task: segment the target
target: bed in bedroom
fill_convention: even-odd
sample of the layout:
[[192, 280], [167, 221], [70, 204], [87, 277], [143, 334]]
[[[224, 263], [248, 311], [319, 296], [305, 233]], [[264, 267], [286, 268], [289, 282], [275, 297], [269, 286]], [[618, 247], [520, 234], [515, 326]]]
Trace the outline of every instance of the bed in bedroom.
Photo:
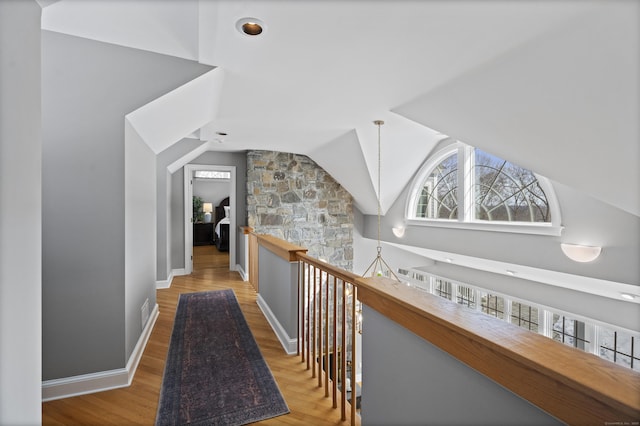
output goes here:
[[215, 244], [219, 251], [229, 251], [229, 235], [230, 217], [229, 196], [221, 201], [219, 205], [215, 209]]

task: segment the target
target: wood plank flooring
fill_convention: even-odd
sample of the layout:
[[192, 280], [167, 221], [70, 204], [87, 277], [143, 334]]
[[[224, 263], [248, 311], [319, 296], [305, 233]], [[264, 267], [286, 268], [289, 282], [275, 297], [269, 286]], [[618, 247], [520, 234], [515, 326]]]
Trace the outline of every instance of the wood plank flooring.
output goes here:
[[160, 314], [143, 355], [131, 386], [124, 388], [42, 403], [43, 425], [57, 426], [62, 425], [154, 425], [165, 362], [179, 294], [185, 293], [229, 288], [233, 289], [249, 325], [288, 405], [292, 413], [257, 423], [267, 425], [345, 425], [350, 423], [341, 421], [340, 410], [331, 408], [331, 399], [324, 396], [324, 388], [317, 388], [317, 379], [312, 379], [299, 357], [286, 355], [272, 330], [256, 303], [256, 294], [248, 282], [242, 281], [238, 273], [228, 271], [228, 254], [218, 252], [214, 246], [196, 246], [194, 250], [194, 274], [174, 278], [171, 288], [156, 291]]

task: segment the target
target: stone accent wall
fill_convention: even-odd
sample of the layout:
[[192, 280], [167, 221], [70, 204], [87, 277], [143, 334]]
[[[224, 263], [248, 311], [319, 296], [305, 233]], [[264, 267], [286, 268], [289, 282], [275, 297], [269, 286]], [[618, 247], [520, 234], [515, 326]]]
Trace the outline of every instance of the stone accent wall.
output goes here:
[[351, 271], [353, 267], [353, 197], [323, 169], [306, 156], [294, 154], [266, 151], [249, 151], [247, 155], [247, 200], [248, 224], [259, 234], [269, 234], [307, 248], [309, 255], [324, 260], [333, 265]]

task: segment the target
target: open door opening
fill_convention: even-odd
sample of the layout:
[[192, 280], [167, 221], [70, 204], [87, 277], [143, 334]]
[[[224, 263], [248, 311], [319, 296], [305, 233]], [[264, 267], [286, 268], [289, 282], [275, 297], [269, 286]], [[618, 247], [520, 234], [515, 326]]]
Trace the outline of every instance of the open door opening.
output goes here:
[[[212, 238], [220, 238], [225, 231], [224, 239], [228, 239], [226, 248], [229, 254], [229, 270], [236, 270], [236, 211], [236, 166], [189, 164], [184, 166], [184, 208], [185, 226], [184, 230], [185, 242], [185, 274], [193, 273], [194, 245], [194, 228], [200, 228], [199, 224], [203, 223], [202, 227], [207, 229], [211, 228]], [[220, 187], [215, 191], [210, 188], [208, 192], [201, 188], [193, 188], [201, 182], [200, 178], [196, 178], [196, 172], [213, 175], [220, 172], [229, 178], [219, 178]], [[212, 220], [204, 220], [204, 212], [200, 206], [194, 218], [194, 195], [200, 198], [195, 201], [210, 204]], [[219, 226], [217, 234], [215, 227], [219, 223], [221, 214], [225, 215], [224, 226]], [[227, 199], [228, 209], [223, 209], [220, 198]], [[197, 229], [196, 237], [201, 238], [198, 233], [201, 229]], [[205, 200], [202, 195], [209, 198]], [[219, 220], [215, 218], [216, 213]]]

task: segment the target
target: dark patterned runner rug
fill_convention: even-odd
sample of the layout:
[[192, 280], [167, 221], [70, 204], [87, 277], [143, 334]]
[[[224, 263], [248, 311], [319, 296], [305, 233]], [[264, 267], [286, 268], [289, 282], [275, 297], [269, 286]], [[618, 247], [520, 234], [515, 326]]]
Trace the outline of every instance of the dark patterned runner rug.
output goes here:
[[287, 414], [289, 410], [247, 324], [233, 291], [229, 289], [180, 295], [165, 368], [155, 425], [241, 425]]

